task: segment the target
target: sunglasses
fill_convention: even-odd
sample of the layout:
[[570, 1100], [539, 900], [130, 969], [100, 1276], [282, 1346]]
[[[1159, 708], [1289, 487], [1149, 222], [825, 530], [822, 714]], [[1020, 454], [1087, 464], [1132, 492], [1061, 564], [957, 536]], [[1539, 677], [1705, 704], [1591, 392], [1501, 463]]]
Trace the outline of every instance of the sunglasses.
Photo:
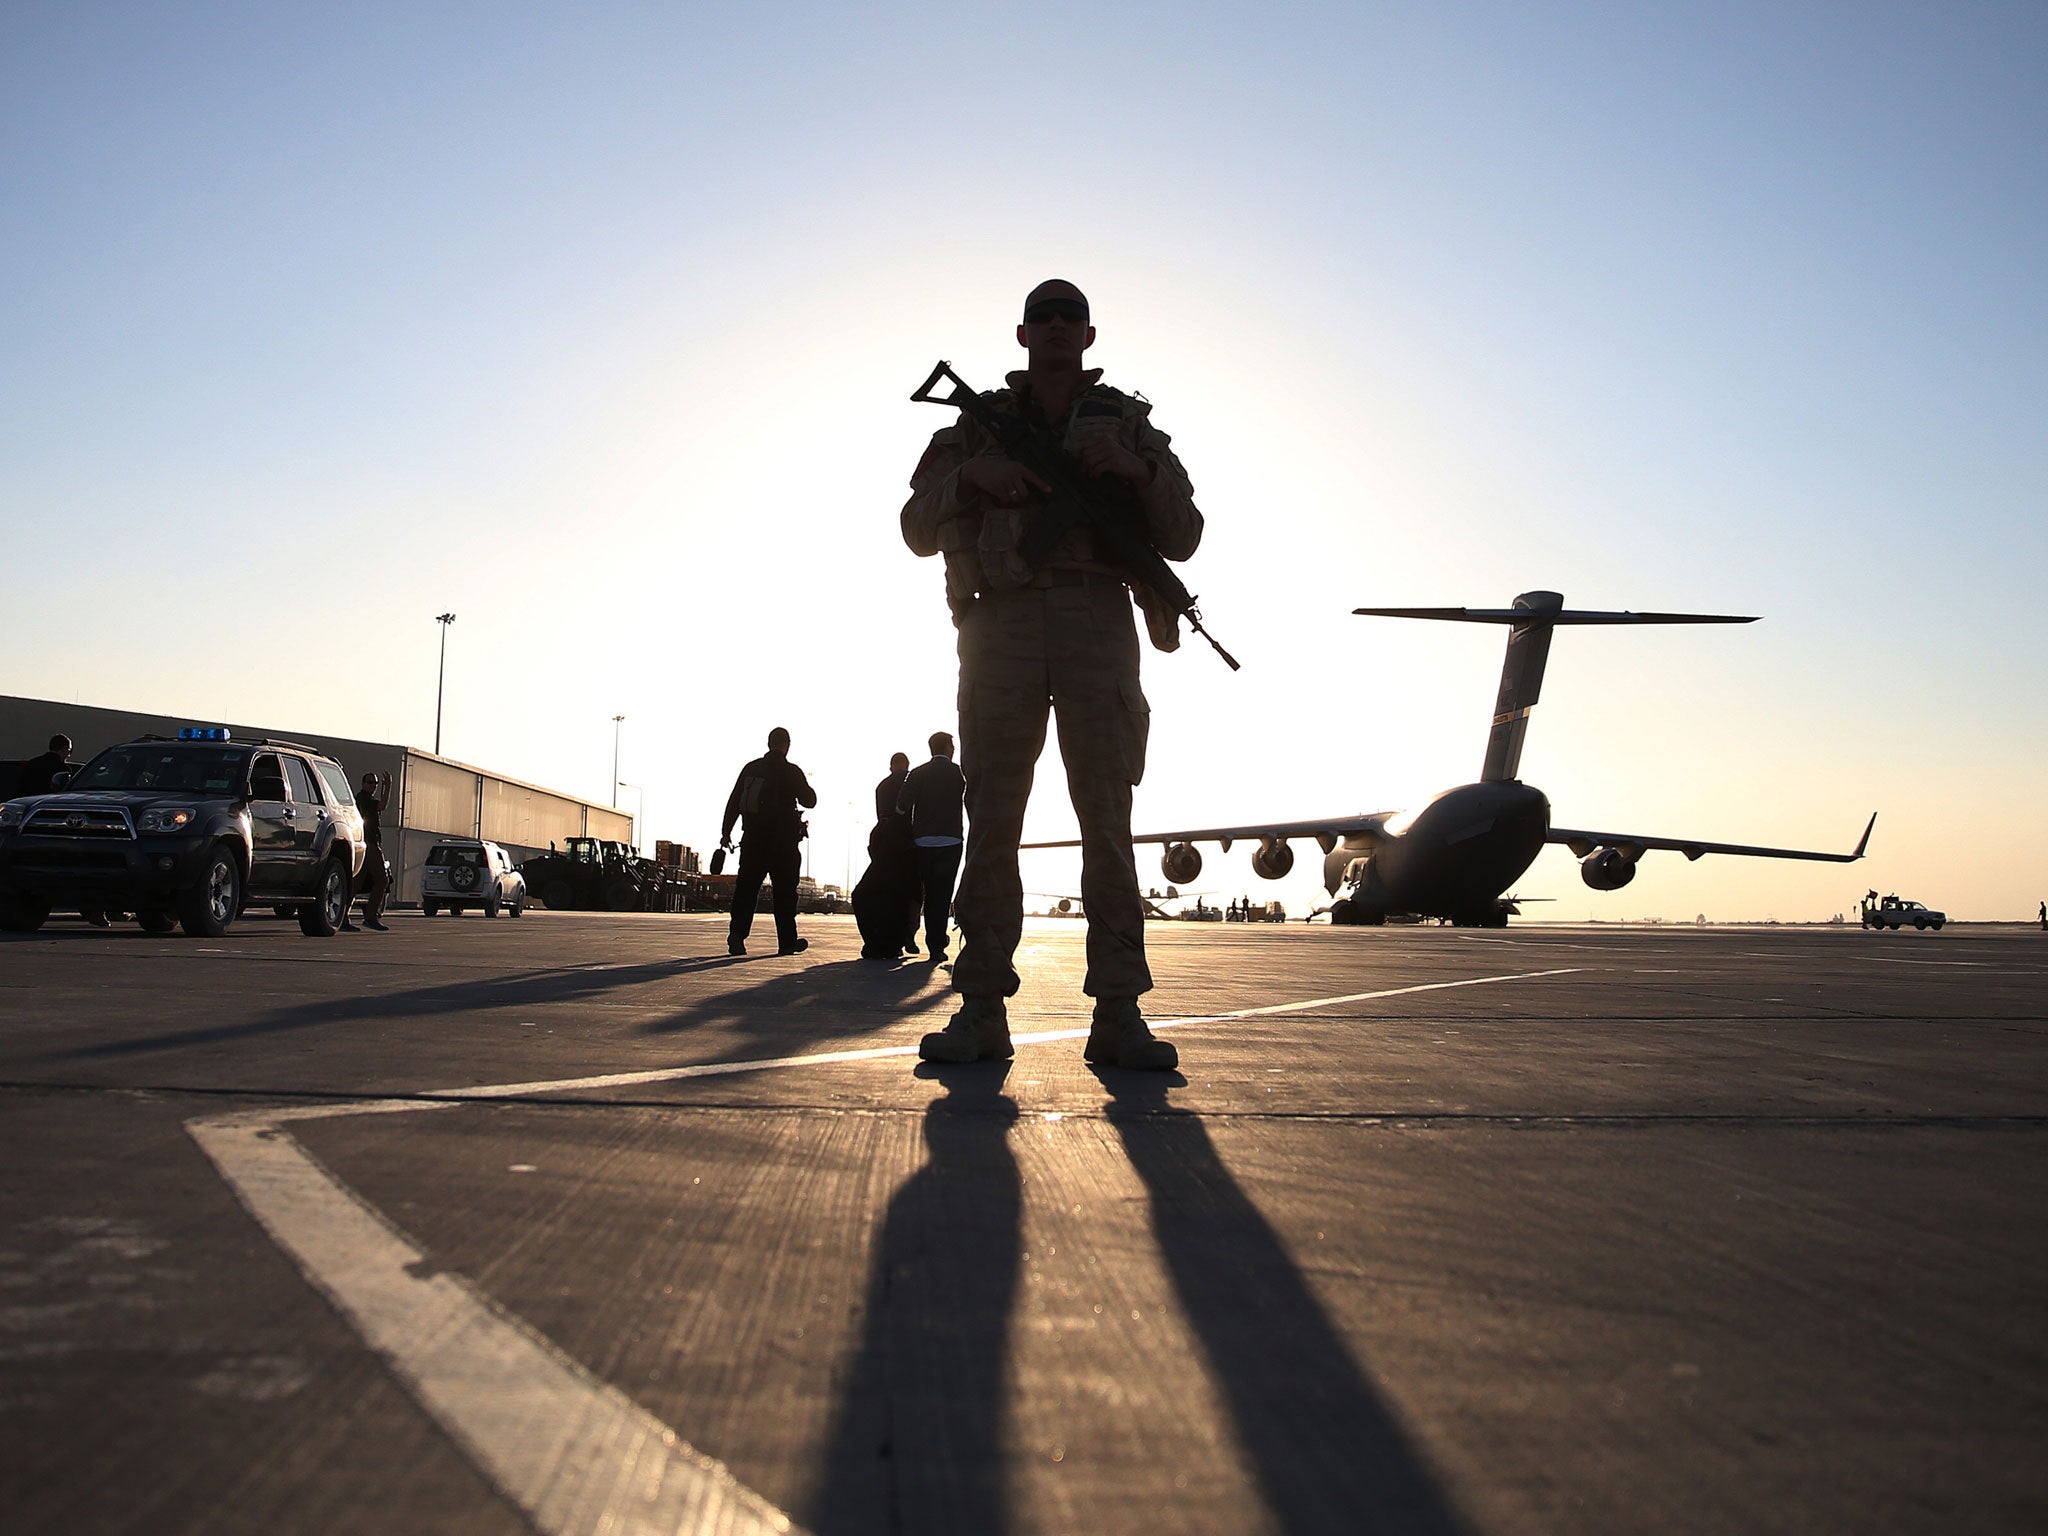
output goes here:
[[1024, 311], [1023, 319], [1026, 324], [1041, 323], [1054, 319], [1063, 319], [1077, 323], [1087, 323], [1090, 311], [1084, 306], [1069, 300], [1047, 300], [1031, 306]]

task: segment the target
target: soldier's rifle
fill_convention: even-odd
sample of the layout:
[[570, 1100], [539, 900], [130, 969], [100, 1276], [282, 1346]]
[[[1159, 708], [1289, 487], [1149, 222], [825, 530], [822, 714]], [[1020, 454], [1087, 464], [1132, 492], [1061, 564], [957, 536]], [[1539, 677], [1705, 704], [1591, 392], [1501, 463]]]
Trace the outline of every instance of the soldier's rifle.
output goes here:
[[[1047, 503], [1021, 541], [1018, 552], [1033, 569], [1041, 565], [1061, 537], [1075, 525], [1086, 525], [1095, 537], [1098, 550], [1136, 584], [1157, 595], [1235, 671], [1241, 666], [1204, 627], [1194, 596], [1142, 532], [1142, 516], [1132, 502], [1119, 507], [1081, 473], [1073, 460], [1023, 419], [996, 410], [952, 369], [943, 359], [910, 399], [957, 408], [982, 426], [1009, 457], [1051, 487]], [[932, 393], [942, 379], [955, 386], [949, 396]]]

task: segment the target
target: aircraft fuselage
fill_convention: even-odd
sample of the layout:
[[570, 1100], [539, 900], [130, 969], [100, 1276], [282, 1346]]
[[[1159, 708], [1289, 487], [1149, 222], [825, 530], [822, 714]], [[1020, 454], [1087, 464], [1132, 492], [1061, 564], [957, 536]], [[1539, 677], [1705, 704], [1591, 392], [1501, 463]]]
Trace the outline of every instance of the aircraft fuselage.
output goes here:
[[[1438, 794], [1403, 827], [1366, 853], [1351, 853], [1344, 867], [1348, 907], [1338, 921], [1378, 922], [1390, 913], [1406, 913], [1461, 922], [1491, 924], [1501, 920], [1500, 896], [1532, 865], [1549, 831], [1550, 806], [1541, 790], [1511, 780], [1465, 784]], [[1331, 857], [1345, 857], [1341, 847]]]

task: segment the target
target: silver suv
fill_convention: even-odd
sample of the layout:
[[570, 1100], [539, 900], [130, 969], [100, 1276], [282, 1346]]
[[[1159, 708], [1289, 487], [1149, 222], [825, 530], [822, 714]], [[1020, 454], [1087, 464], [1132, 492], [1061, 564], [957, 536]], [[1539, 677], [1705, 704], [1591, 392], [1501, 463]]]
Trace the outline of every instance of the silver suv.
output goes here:
[[453, 916], [469, 909], [479, 909], [489, 918], [505, 909], [516, 917], [523, 914], [529, 899], [524, 878], [503, 848], [492, 842], [469, 840], [443, 840], [432, 847], [425, 861], [422, 886], [422, 911], [430, 917], [445, 909]]

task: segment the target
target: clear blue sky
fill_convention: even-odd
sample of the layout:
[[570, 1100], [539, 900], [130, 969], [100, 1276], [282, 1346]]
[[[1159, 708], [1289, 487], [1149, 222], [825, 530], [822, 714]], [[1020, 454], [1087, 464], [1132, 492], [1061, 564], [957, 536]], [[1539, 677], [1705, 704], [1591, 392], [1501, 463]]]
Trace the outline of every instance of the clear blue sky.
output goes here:
[[[1008, 334], [1022, 290], [1056, 272], [1091, 291], [1111, 380], [1144, 390], [1184, 454], [1212, 528], [1188, 575], [1243, 674], [1194, 649], [1148, 663], [1158, 727], [1139, 819], [1178, 824], [1395, 808], [1477, 773], [1499, 637], [1349, 618], [1359, 603], [1497, 603], [1537, 586], [1581, 604], [1763, 613], [1749, 629], [1563, 635], [1523, 766], [1565, 823], [1833, 847], [1880, 809], [1877, 855], [1860, 871], [1673, 859], [1601, 898], [1552, 850], [1526, 882], [1566, 916], [1826, 916], [1871, 881], [1977, 917], [2029, 913], [2048, 885], [2048, 725], [2037, 615], [2048, 570], [2048, 9], [2030, 4], [665, 7], [24, 5], [0, 12], [1, 691], [423, 742], [432, 738], [434, 613], [451, 608], [450, 754], [603, 798], [616, 712], [654, 834], [708, 843], [730, 773], [780, 721], [823, 790], [816, 872], [833, 879], [885, 756], [950, 720], [953, 665], [936, 570], [900, 549], [893, 519], [934, 412], [903, 399], [937, 355], [990, 382], [1018, 358]], [[1069, 823], [1051, 775], [1033, 817], [1047, 836]], [[799, 615], [777, 635], [764, 594]]]

